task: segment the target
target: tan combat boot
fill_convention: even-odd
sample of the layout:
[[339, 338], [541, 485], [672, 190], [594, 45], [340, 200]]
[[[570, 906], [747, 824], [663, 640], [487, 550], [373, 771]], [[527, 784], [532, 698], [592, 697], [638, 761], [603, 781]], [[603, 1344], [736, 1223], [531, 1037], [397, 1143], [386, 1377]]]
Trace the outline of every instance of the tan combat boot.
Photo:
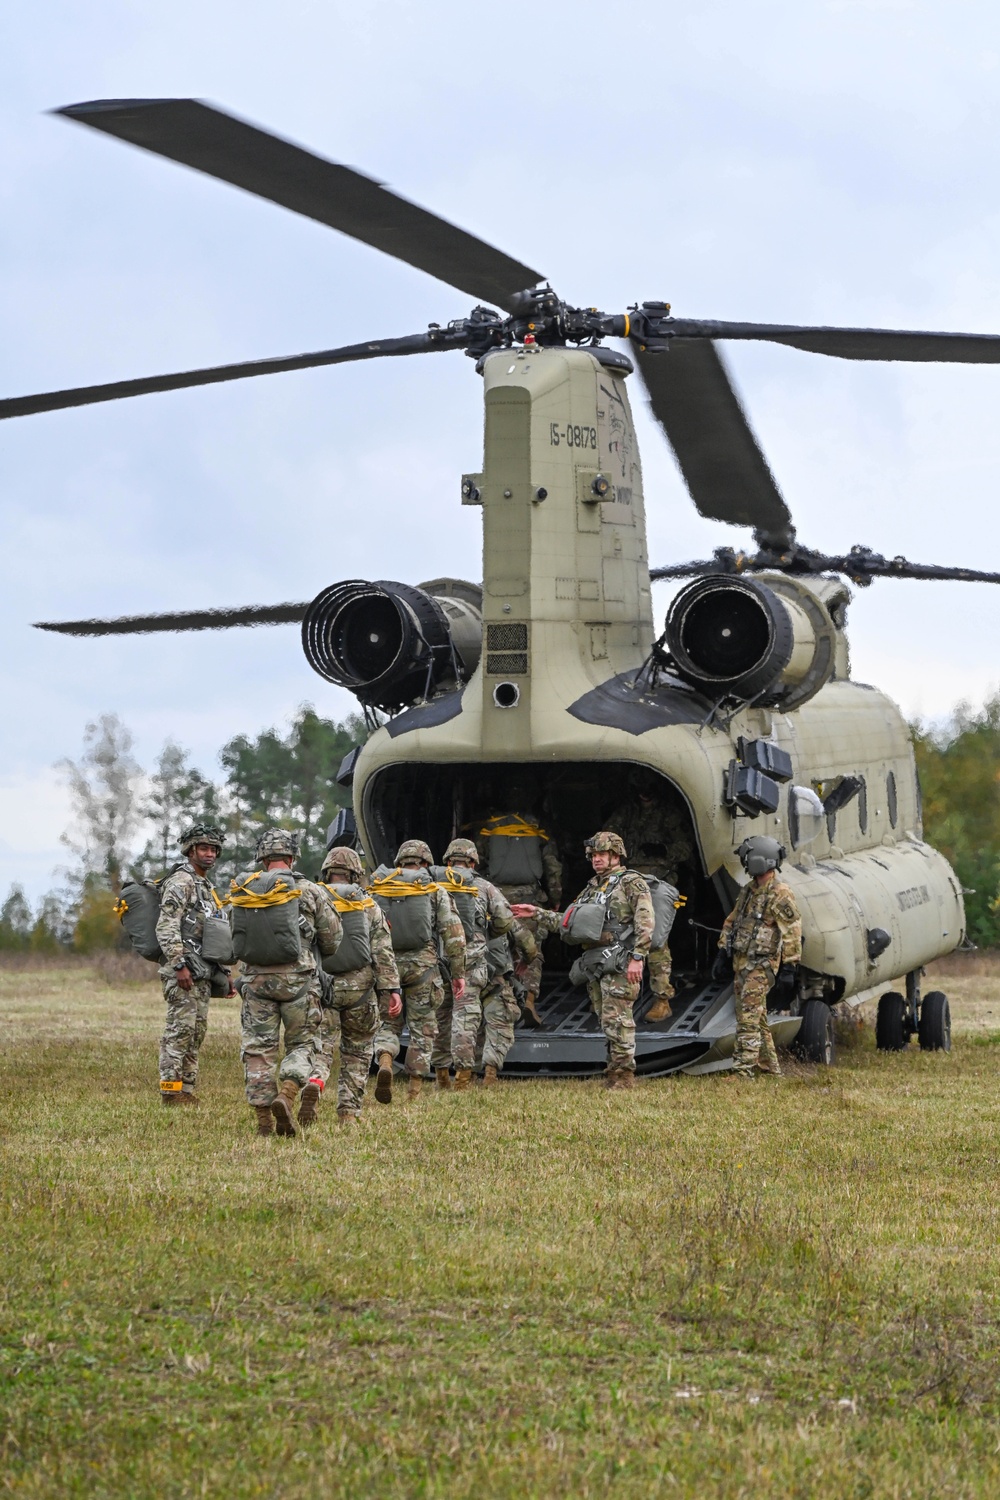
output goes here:
[[543, 1029], [543, 1023], [536, 1007], [536, 994], [530, 991], [526, 993], [524, 1001], [524, 1011], [530, 1020], [530, 1024], [536, 1029]]
[[616, 1082], [614, 1086], [618, 1089], [630, 1090], [634, 1087], [635, 1081], [635, 1074], [630, 1070], [624, 1069], [620, 1069], [616, 1076]]
[[193, 1090], [185, 1087], [176, 1098], [181, 1105], [196, 1106], [200, 1104], [200, 1099]]
[[454, 1086], [456, 1091], [465, 1091], [469, 1089], [472, 1081], [472, 1068], [461, 1068], [456, 1071], [455, 1082]]
[[483, 1083], [484, 1087], [492, 1087], [497, 1085], [498, 1081], [498, 1072], [495, 1065], [486, 1065], [483, 1077]]
[[413, 1101], [420, 1097], [422, 1080], [420, 1076], [412, 1075], [408, 1077], [407, 1096], [407, 1101]]
[[614, 1069], [609, 1066], [604, 1076], [604, 1085], [606, 1089], [611, 1090], [617, 1088], [619, 1074], [617, 1069]]
[[646, 1021], [654, 1022], [662, 1020], [672, 1015], [672, 1009], [669, 998], [664, 997], [657, 997], [645, 1016]]
[[452, 1087], [450, 1071], [449, 1067], [444, 1067], [435, 1069], [437, 1089], [441, 1091], [449, 1091]]
[[182, 1084], [178, 1081], [160, 1081], [160, 1094], [161, 1104], [166, 1107], [175, 1107], [180, 1104], [182, 1088]]
[[378, 1058], [378, 1070], [375, 1089], [375, 1099], [382, 1104], [390, 1104], [392, 1099], [393, 1065], [391, 1054], [387, 1052], [381, 1052]]
[[299, 1101], [298, 1123], [302, 1126], [308, 1126], [316, 1122], [317, 1108], [324, 1086], [322, 1081], [317, 1078], [311, 1078], [302, 1090]]
[[261, 1137], [270, 1137], [274, 1130], [274, 1119], [270, 1106], [259, 1105], [254, 1107], [257, 1123], [257, 1135]]
[[299, 1094], [299, 1086], [294, 1080], [286, 1079], [281, 1082], [277, 1096], [270, 1107], [275, 1120], [277, 1135], [294, 1137], [297, 1133], [293, 1110]]
[[337, 1113], [338, 1122], [341, 1126], [350, 1128], [359, 1125], [359, 1118], [351, 1109], [338, 1108]]

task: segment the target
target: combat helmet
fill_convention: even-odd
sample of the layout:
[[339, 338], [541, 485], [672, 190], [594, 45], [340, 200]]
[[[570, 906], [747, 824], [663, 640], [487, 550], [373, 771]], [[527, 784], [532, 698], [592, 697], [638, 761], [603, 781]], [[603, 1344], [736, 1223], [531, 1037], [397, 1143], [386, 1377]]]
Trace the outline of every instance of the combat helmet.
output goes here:
[[262, 833], [257, 842], [255, 856], [257, 862], [262, 864], [272, 859], [295, 859], [298, 853], [298, 836], [293, 832], [277, 827], [271, 827]]
[[356, 883], [363, 880], [364, 872], [362, 860], [355, 850], [345, 846], [336, 846], [331, 848], [324, 859], [321, 872], [323, 876], [330, 876], [335, 870], [339, 870], [350, 876], [352, 882]]
[[473, 841], [461, 838], [457, 838], [452, 840], [446, 849], [443, 858], [446, 865], [456, 859], [464, 859], [470, 861], [474, 866], [479, 864], [479, 853], [477, 847]]
[[203, 843], [213, 845], [220, 853], [224, 843], [224, 836], [220, 828], [214, 825], [202, 823], [195, 823], [182, 831], [178, 839], [178, 845], [182, 853], [186, 855], [194, 845]]
[[416, 839], [404, 840], [396, 853], [396, 864], [402, 866], [412, 866], [424, 862], [429, 865], [433, 864], [433, 857], [429, 846], [423, 841]]
[[585, 850], [588, 857], [594, 853], [605, 852], [616, 855], [623, 861], [628, 857], [624, 842], [618, 834], [608, 831], [600, 831], [586, 841]]
[[785, 847], [775, 839], [764, 835], [755, 835], [745, 839], [738, 849], [737, 853], [746, 872], [752, 876], [765, 873], [779, 868], [787, 852]]

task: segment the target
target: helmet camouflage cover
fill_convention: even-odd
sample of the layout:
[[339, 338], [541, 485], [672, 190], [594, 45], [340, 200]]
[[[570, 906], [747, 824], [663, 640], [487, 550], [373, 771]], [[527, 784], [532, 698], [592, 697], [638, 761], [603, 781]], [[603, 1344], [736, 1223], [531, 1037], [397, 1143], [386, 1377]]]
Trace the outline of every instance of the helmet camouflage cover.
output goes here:
[[275, 827], [267, 829], [260, 835], [256, 848], [256, 860], [261, 863], [271, 859], [294, 859], [298, 853], [298, 836], [287, 830]]
[[604, 852], [616, 855], [623, 861], [627, 856], [624, 842], [618, 834], [608, 831], [600, 831], [586, 841], [585, 849], [588, 856], [594, 853]]
[[433, 858], [430, 848], [425, 842], [415, 839], [403, 841], [396, 855], [396, 864], [405, 865], [425, 862], [429, 865], [433, 863]]
[[346, 846], [335, 846], [328, 851], [322, 866], [322, 874], [327, 875], [336, 870], [341, 870], [349, 874], [354, 881], [362, 880], [364, 872], [362, 860], [356, 851]]
[[182, 831], [178, 840], [178, 846], [183, 854], [187, 854], [192, 847], [201, 843], [213, 845], [221, 852], [224, 842], [224, 836], [221, 830], [215, 825], [196, 823]]
[[762, 835], [754, 835], [744, 840], [737, 851], [745, 870], [751, 876], [768, 872], [779, 868], [787, 852], [784, 846], [773, 838]]
[[451, 841], [444, 853], [444, 861], [446, 865], [454, 859], [465, 859], [476, 865], [479, 861], [479, 854], [475, 843], [469, 839], [456, 838]]

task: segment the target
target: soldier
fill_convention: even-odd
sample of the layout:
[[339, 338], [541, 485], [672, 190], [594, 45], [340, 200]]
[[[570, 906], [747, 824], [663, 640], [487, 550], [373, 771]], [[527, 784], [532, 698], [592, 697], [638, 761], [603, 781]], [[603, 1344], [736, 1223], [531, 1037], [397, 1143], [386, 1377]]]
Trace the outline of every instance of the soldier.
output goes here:
[[[666, 795], [662, 780], [648, 773], [634, 772], [630, 797], [608, 819], [606, 828], [619, 834], [630, 853], [631, 868], [677, 887], [679, 866], [692, 857], [694, 847], [688, 818], [678, 805]], [[669, 946], [650, 951], [648, 961], [649, 983], [655, 998], [644, 1019], [658, 1022], [672, 1014], [670, 1002], [675, 992], [671, 982], [671, 958]]]
[[[485, 1019], [484, 1084], [493, 1086], [513, 1039], [513, 1028], [520, 1012], [507, 978], [511, 968], [508, 933], [515, 939], [525, 963], [533, 959], [538, 949], [532, 936], [513, 917], [508, 902], [498, 888], [476, 872], [479, 856], [476, 844], [469, 839], [454, 839], [444, 853], [445, 865], [471, 873], [476, 889], [474, 937], [467, 942], [465, 995], [454, 1003], [450, 1032], [450, 1053], [456, 1069], [455, 1090], [468, 1089], [476, 1063], [477, 1042]], [[438, 1044], [444, 1050], [445, 1039], [439, 1035]]]
[[216, 826], [196, 824], [182, 832], [178, 843], [185, 862], [163, 881], [159, 918], [156, 924], [156, 937], [164, 956], [159, 970], [166, 1007], [166, 1021], [159, 1052], [160, 1094], [162, 1105], [198, 1104], [194, 1090], [197, 1078], [199, 1051], [206, 1033], [210, 998], [211, 967], [200, 957], [205, 918], [217, 914], [220, 904], [209, 876], [223, 846], [223, 835]]
[[[454, 1001], [462, 1001], [465, 991], [466, 944], [463, 926], [447, 894], [424, 874], [417, 880], [408, 877], [428, 870], [433, 861], [429, 846], [421, 840], [405, 840], [396, 855], [396, 870], [383, 879], [373, 880], [370, 889], [377, 902], [397, 914], [389, 917], [392, 943], [403, 991], [403, 1001], [409, 1037], [406, 1059], [409, 1101], [419, 1097], [422, 1079], [430, 1077], [438, 1014], [445, 993], [438, 961], [438, 942], [448, 962]], [[393, 1064], [399, 1052], [404, 1016], [402, 1011], [397, 1015], [384, 1017], [374, 1043], [378, 1066], [375, 1094], [378, 1103], [392, 1103]]]
[[[342, 966], [349, 937], [346, 926], [347, 911], [356, 909], [356, 903], [331, 890], [330, 895], [346, 932], [340, 950], [323, 967], [328, 970], [333, 989], [322, 1011], [321, 1047], [313, 1060], [313, 1071], [301, 1094], [298, 1119], [300, 1126], [314, 1123], [317, 1105], [329, 1077], [334, 1052], [339, 1048], [340, 1058], [337, 1097], [338, 1121], [351, 1126], [359, 1119], [365, 1087], [371, 1065], [374, 1041], [382, 1017], [397, 1018], [402, 1010], [400, 983], [387, 922], [378, 905], [365, 895], [360, 915], [366, 930], [369, 961], [350, 968]], [[326, 855], [321, 874], [325, 886], [355, 887], [360, 897], [364, 876], [362, 860], [352, 848], [335, 847]]]
[[732, 958], [737, 1026], [733, 1070], [736, 1075], [753, 1079], [755, 1066], [777, 1077], [782, 1074], [767, 1019], [767, 997], [782, 964], [798, 964], [801, 960], [801, 919], [792, 890], [776, 875], [787, 850], [773, 838], [759, 835], [745, 839], [737, 852], [751, 880], [742, 889], [720, 935], [719, 947]]
[[[562, 866], [556, 844], [540, 826], [532, 813], [500, 812], [490, 817], [480, 829], [476, 841], [484, 875], [498, 888], [509, 903], [548, 905], [557, 910], [562, 902]], [[542, 1023], [536, 1007], [541, 984], [543, 958], [540, 943], [536, 942], [536, 956], [518, 969], [526, 991], [524, 1005], [529, 1024], [541, 1029]], [[510, 789], [510, 806], [526, 806], [528, 801], [525, 787], [515, 783]], [[538, 924], [533, 918], [523, 923], [534, 941], [538, 938]]]
[[[293, 1110], [300, 1091], [314, 1074], [313, 1058], [322, 1048], [321, 1001], [323, 986], [315, 949], [323, 956], [335, 953], [341, 939], [342, 925], [325, 889], [295, 872], [277, 898], [290, 908], [297, 901], [298, 958], [293, 961], [266, 964], [254, 960], [252, 944], [244, 957], [241, 1054], [244, 1065], [247, 1101], [256, 1113], [259, 1136], [297, 1134]], [[297, 837], [282, 828], [267, 829], [258, 840], [255, 859], [263, 872], [292, 872], [297, 850]], [[268, 883], [264, 880], [244, 877], [233, 881], [230, 901], [236, 911], [243, 907], [250, 918], [268, 899], [249, 888]], [[285, 1053], [275, 1082], [280, 1027], [284, 1027]]]
[[[601, 830], [584, 846], [595, 874], [576, 901], [573, 907], [603, 906], [604, 919], [600, 938], [584, 945], [595, 957], [589, 963], [586, 951], [580, 964], [588, 974], [587, 987], [593, 1008], [598, 1015], [610, 1050], [605, 1082], [608, 1088], [632, 1088], [635, 1070], [635, 1024], [632, 1009], [641, 989], [643, 969], [654, 927], [654, 914], [648, 886], [641, 874], [625, 866], [626, 847], [616, 833]], [[564, 914], [516, 904], [512, 908], [515, 917], [536, 916], [540, 930], [558, 932], [564, 921]]]

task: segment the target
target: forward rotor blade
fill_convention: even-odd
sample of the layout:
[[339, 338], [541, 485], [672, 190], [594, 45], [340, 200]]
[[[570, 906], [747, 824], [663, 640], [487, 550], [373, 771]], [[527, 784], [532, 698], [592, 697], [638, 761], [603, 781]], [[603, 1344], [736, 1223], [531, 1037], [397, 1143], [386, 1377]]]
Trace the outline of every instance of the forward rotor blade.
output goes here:
[[75, 636], [97, 636], [189, 631], [277, 625], [302, 622], [309, 605], [307, 601], [300, 603], [287, 603], [270, 606], [257, 605], [239, 608], [228, 608], [64, 622], [37, 622], [33, 628]]
[[0, 400], [0, 420], [143, 395], [347, 362], [452, 349], [462, 346], [443, 333], [436, 337], [424, 333], [294, 356], [268, 359], [76, 388]]
[[773, 542], [782, 542], [795, 536], [791, 515], [753, 433], [720, 353], [709, 338], [672, 338], [667, 352], [656, 353], [633, 341], [633, 349], [649, 394], [651, 408], [670, 442], [695, 506], [703, 516], [733, 524], [750, 526]]
[[64, 107], [54, 112], [222, 180], [324, 224], [403, 261], [478, 299], [510, 310], [513, 295], [542, 281], [541, 275], [474, 236], [386, 189], [381, 183], [349, 167], [334, 163], [201, 101], [190, 99], [95, 100]]
[[778, 325], [702, 320], [672, 319], [671, 328], [676, 338], [690, 338], [767, 341], [838, 358], [862, 360], [921, 362], [1000, 363], [1000, 335]]

